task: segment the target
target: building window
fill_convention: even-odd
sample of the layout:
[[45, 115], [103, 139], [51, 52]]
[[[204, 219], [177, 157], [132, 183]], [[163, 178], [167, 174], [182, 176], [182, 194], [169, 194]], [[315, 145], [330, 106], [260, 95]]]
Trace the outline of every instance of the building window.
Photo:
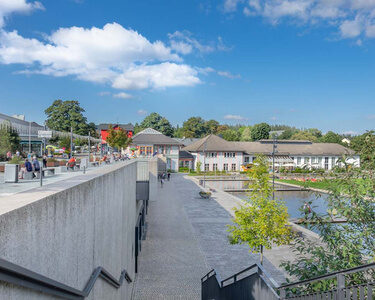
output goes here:
[[152, 154], [152, 146], [148, 146], [147, 148], [146, 146], [146, 152], [147, 156], [151, 156]]
[[209, 170], [209, 164], [205, 164], [205, 169], [204, 167], [205, 172], [208, 172]]
[[332, 157], [331, 160], [332, 169], [336, 164], [335, 159], [335, 158], [336, 157]]
[[316, 163], [316, 157], [312, 157], [311, 159], [311, 163], [314, 164]]
[[297, 164], [298, 166], [301, 165], [302, 158], [301, 157], [297, 157]]
[[218, 167], [217, 169], [217, 163], [214, 163], [213, 166], [213, 171], [217, 171]]
[[329, 166], [329, 157], [325, 157], [324, 162], [324, 166], [325, 170], [328, 170]]
[[309, 164], [310, 160], [309, 157], [305, 157], [304, 159], [304, 163], [307, 164]]
[[236, 157], [235, 153], [233, 153], [233, 157]]
[[224, 164], [223, 167], [223, 169], [224, 171], [228, 171], [228, 164]]
[[249, 163], [249, 159], [251, 159], [249, 157], [245, 157], [244, 160], [244, 161], [246, 164]]
[[236, 171], [236, 164], [232, 164], [231, 169], [232, 171]]
[[145, 153], [145, 147], [141, 146], [143, 147], [140, 147], [140, 155], [144, 155]]

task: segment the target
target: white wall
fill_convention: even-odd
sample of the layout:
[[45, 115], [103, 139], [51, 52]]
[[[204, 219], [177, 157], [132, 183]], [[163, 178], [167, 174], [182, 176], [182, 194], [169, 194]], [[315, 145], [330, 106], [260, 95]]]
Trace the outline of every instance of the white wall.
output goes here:
[[[136, 221], [138, 216], [136, 212], [136, 181], [137, 175], [136, 160], [121, 163], [38, 188], [10, 196], [0, 203], [0, 241], [2, 258], [80, 290], [84, 288], [91, 274], [96, 267], [102, 266], [115, 277], [119, 278], [121, 271], [125, 268], [134, 280], [134, 255], [135, 245], [134, 236]], [[117, 289], [99, 278], [88, 299], [130, 299], [132, 286], [125, 281], [121, 288]], [[51, 297], [26, 289], [0, 282], [0, 299], [51, 299]], [[152, 191], [156, 181], [155, 169], [156, 159], [150, 179], [153, 183], [150, 187]]]

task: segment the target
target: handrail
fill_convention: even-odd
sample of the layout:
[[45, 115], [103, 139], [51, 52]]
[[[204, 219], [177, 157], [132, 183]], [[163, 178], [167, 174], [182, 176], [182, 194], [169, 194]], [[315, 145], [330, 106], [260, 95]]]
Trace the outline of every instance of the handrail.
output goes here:
[[282, 289], [298, 285], [309, 283], [315, 281], [327, 279], [334, 277], [339, 274], [348, 274], [352, 273], [369, 269], [375, 267], [375, 262], [373, 263], [372, 263], [355, 267], [338, 271], [333, 272], [328, 274], [319, 276], [309, 279], [304, 280], [297, 282], [284, 285], [283, 285], [278, 288]]
[[254, 267], [258, 267], [258, 265], [256, 263], [252, 265], [231, 276], [221, 281], [221, 286], [223, 286], [223, 283], [233, 278], [235, 283], [237, 276], [254, 268]]
[[116, 280], [111, 274], [102, 267], [98, 267], [94, 270], [85, 287], [82, 291], [69, 286], [37, 273], [25, 268], [0, 258], [0, 280], [9, 283], [32, 289], [37, 291], [67, 299], [85, 299], [90, 293], [95, 284], [96, 280], [100, 277], [116, 288], [120, 287], [125, 279], [129, 284], [133, 281], [125, 269], [121, 273], [120, 279]]

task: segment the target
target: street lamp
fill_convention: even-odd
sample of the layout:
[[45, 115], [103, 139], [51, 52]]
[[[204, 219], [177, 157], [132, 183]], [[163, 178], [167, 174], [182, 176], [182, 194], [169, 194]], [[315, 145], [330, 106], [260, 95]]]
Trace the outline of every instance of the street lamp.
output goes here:
[[204, 144], [204, 152], [203, 150], [204, 158], [204, 174], [203, 187], [205, 188], [206, 175], [206, 171], [205, 167], [206, 163], [206, 155], [207, 143], [207, 139]]
[[276, 135], [274, 135], [273, 139], [273, 143], [272, 160], [272, 164], [273, 180], [273, 201], [275, 198], [275, 153], [277, 153], [277, 152]]

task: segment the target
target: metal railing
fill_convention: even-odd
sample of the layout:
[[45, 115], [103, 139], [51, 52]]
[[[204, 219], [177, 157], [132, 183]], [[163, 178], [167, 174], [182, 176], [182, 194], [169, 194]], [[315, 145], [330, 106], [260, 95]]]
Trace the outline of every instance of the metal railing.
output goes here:
[[100, 277], [115, 288], [120, 288], [125, 279], [128, 283], [132, 283], [132, 279], [125, 269], [121, 273], [119, 280], [115, 278], [106, 270], [102, 267], [95, 268], [86, 285], [82, 291], [69, 286], [20, 266], [12, 263], [3, 259], [0, 259], [0, 281], [20, 286], [51, 295], [60, 297], [64, 299], [84, 299], [89, 295], [94, 286], [96, 281]]
[[280, 287], [267, 273], [261, 265], [257, 264], [254, 264], [223, 280], [222, 281], [213, 269], [205, 275], [201, 280], [202, 288], [202, 300], [211, 299], [223, 300], [230, 299], [242, 300], [243, 299], [265, 299], [274, 300], [279, 299], [279, 297], [274, 289]]
[[[363, 300], [373, 300], [375, 295], [374, 289], [375, 287], [375, 283], [370, 281], [360, 284], [350, 286], [346, 287], [346, 280], [345, 276], [351, 274], [366, 271], [370, 269], [375, 269], [375, 263], [368, 264], [352, 268], [334, 272], [313, 278], [280, 286], [280, 299], [298, 299], [302, 300], [309, 299], [319, 299], [356, 300], [356, 299]], [[306, 292], [298, 290], [298, 287], [304, 287], [302, 286], [329, 279], [336, 279], [337, 286], [333, 289], [326, 291]], [[291, 289], [294, 289], [293, 293], [290, 292]]]

